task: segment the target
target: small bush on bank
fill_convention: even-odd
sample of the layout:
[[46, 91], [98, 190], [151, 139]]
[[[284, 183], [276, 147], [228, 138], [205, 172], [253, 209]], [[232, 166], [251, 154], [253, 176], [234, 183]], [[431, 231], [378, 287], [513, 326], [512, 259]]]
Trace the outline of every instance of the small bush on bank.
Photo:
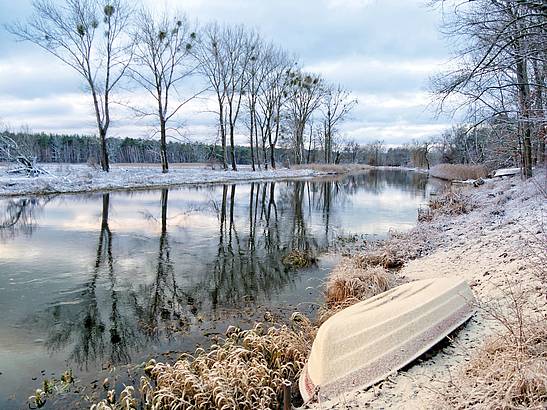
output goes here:
[[289, 252], [282, 260], [284, 266], [290, 269], [300, 269], [312, 266], [318, 261], [311, 251], [305, 251], [294, 249]]
[[356, 267], [364, 269], [370, 267], [380, 266], [386, 269], [397, 269], [402, 267], [405, 261], [399, 256], [397, 252], [392, 249], [385, 247], [384, 249], [367, 253], [360, 255], [354, 256], [354, 263]]
[[481, 178], [486, 178], [488, 175], [488, 170], [485, 166], [481, 165], [452, 164], [439, 164], [429, 169], [430, 176], [437, 178], [451, 181], [456, 180], [464, 181], [467, 180], [475, 180]]

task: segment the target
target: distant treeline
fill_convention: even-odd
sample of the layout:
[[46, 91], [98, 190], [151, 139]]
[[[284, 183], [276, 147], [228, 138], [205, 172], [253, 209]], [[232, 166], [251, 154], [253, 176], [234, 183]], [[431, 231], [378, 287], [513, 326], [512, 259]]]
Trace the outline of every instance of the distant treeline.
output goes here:
[[[30, 157], [35, 157], [38, 162], [49, 163], [98, 163], [100, 156], [100, 140], [94, 136], [76, 135], [65, 135], [40, 133], [36, 134], [3, 132], [2, 135], [7, 135], [16, 142], [23, 153]], [[107, 144], [110, 158], [116, 163], [160, 163], [159, 148], [159, 140], [132, 138], [109, 138]], [[196, 142], [168, 142], [167, 148], [168, 161], [178, 163], [215, 161], [216, 158], [221, 158], [222, 150], [220, 146]], [[250, 162], [250, 148], [243, 146], [237, 146], [236, 153], [239, 163], [246, 164]]]
[[[460, 127], [444, 133], [441, 137], [432, 140], [412, 143], [396, 147], [388, 147], [380, 140], [361, 145], [351, 141], [337, 147], [333, 152], [332, 163], [356, 163], [377, 166], [408, 166], [426, 168], [439, 163], [466, 164], [484, 164], [489, 168], [519, 165], [517, 147], [512, 147], [506, 143], [504, 149], [497, 148], [499, 144], [487, 127], [471, 133], [468, 128]], [[37, 162], [48, 163], [83, 163], [98, 164], [100, 159], [100, 140], [94, 136], [84, 135], [69, 135], [5, 131], [0, 133], [0, 137], [7, 136], [17, 144], [19, 152], [29, 158], [35, 158]], [[110, 158], [116, 163], [161, 163], [159, 146], [160, 140], [136, 138], [108, 138], [107, 146]], [[182, 142], [172, 141], [167, 143], [167, 153], [169, 162], [178, 163], [222, 163], [223, 153], [222, 146], [198, 142]], [[290, 145], [274, 148], [275, 161], [280, 165], [297, 163], [294, 152]], [[236, 145], [235, 152], [237, 163], [247, 165], [252, 163], [252, 154], [250, 146]], [[325, 162], [325, 152], [320, 148], [304, 150], [306, 162], [318, 163]], [[540, 151], [539, 147], [534, 146], [534, 164], [539, 161]], [[10, 160], [3, 156], [0, 149], [0, 161]]]
[[[17, 143], [22, 153], [43, 163], [86, 163], [94, 164], [98, 163], [100, 156], [100, 142], [98, 138], [91, 136], [17, 132], [3, 132], [2, 135], [8, 136]], [[413, 165], [412, 149], [408, 147], [385, 148], [380, 144], [354, 145], [348, 144], [345, 148], [336, 153], [336, 162], [343, 163], [365, 163], [373, 165], [385, 165], [398, 166]], [[160, 163], [159, 144], [158, 140], [136, 138], [108, 138], [108, 152], [114, 163]], [[177, 163], [206, 162], [221, 162], [223, 153], [220, 145], [209, 144], [197, 142], [172, 142], [167, 143], [167, 153], [169, 162]], [[235, 151], [238, 164], [251, 164], [251, 151], [249, 146], [237, 145]], [[283, 147], [275, 149], [275, 158], [278, 163], [294, 163], [293, 153], [291, 149]], [[321, 150], [306, 151], [307, 158], [312, 162], [322, 162], [324, 154]], [[0, 160], [7, 160], [2, 158], [0, 153]]]

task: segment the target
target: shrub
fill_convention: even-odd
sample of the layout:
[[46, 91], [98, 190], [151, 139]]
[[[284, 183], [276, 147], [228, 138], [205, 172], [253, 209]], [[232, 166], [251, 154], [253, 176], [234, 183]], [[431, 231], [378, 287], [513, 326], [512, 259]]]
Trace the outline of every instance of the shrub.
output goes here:
[[284, 266], [290, 269], [299, 269], [309, 267], [316, 263], [317, 260], [310, 250], [305, 251], [294, 249], [289, 252], [282, 260]]

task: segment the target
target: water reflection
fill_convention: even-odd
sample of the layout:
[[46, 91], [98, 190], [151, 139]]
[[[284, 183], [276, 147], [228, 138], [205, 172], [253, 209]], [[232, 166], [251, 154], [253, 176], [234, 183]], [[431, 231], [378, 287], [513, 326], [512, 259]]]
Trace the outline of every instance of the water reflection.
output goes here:
[[[32, 340], [41, 340], [50, 357], [58, 357], [83, 371], [139, 360], [149, 352], [165, 349], [192, 349], [202, 338], [203, 331], [223, 330], [224, 322], [246, 314], [248, 319], [259, 313], [258, 307], [291, 309], [290, 303], [316, 302], [317, 292], [309, 296], [306, 279], [318, 275], [318, 269], [297, 273], [283, 265], [283, 258], [294, 248], [318, 254], [327, 249], [337, 235], [345, 232], [384, 235], [391, 229], [405, 229], [414, 225], [419, 204], [425, 202], [431, 186], [424, 175], [401, 172], [373, 172], [365, 175], [305, 181], [273, 182], [186, 188], [159, 191], [52, 197], [45, 199], [0, 199], [0, 309], [11, 312], [0, 319], [0, 333], [16, 328], [25, 331], [11, 332], [13, 341], [0, 341], [0, 371], [3, 366], [2, 353], [18, 348], [23, 354], [9, 360], [18, 360], [21, 368], [8, 376], [18, 383], [29, 375], [30, 366], [46, 368], [48, 355], [39, 352], [31, 359], [25, 352], [38, 352]], [[0, 393], [8, 392], [18, 384], [8, 383], [0, 386]]]
[[53, 197], [47, 198], [20, 198], [3, 201], [0, 211], [0, 240], [6, 240], [12, 238], [21, 233], [31, 236], [37, 224], [36, 219], [42, 210]]
[[81, 368], [87, 369], [90, 363], [100, 362], [117, 363], [128, 363], [131, 359], [130, 350], [138, 345], [138, 333], [135, 327], [135, 318], [125, 309], [120, 299], [130, 296], [118, 291], [116, 284], [115, 258], [113, 252], [113, 234], [109, 226], [110, 194], [102, 194], [102, 207], [99, 234], [97, 239], [95, 257], [90, 275], [85, 281], [74, 288], [64, 292], [66, 296], [52, 303], [42, 312], [36, 312], [32, 321], [39, 327], [49, 330], [44, 344], [50, 352], [66, 351], [70, 361], [75, 363]]

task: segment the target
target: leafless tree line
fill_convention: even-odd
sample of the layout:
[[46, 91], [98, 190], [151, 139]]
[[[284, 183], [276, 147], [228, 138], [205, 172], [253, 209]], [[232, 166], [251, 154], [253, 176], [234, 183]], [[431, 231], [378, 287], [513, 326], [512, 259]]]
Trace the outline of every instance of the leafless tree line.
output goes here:
[[445, 16], [444, 31], [456, 44], [457, 50], [452, 69], [434, 78], [434, 89], [440, 100], [442, 109], [467, 112], [467, 132], [476, 132], [477, 128], [492, 135], [490, 149], [498, 151], [498, 155], [504, 155], [508, 158], [517, 155], [525, 177], [531, 177], [534, 164], [545, 163], [545, 143], [547, 127], [546, 109], [547, 47], [547, 6], [544, 1], [528, 0], [434, 0], [430, 3], [444, 8]]
[[123, 87], [146, 91], [149, 101], [134, 97], [127, 105], [141, 118], [151, 119], [156, 124], [160, 142], [160, 155], [163, 172], [168, 172], [167, 138], [178, 139], [181, 135], [180, 111], [183, 106], [198, 96], [207, 95], [214, 101], [218, 127], [217, 141], [223, 146], [219, 160], [225, 169], [237, 170], [236, 140], [245, 135], [250, 146], [253, 169], [276, 168], [274, 150], [281, 143], [293, 150], [295, 162], [300, 163], [311, 160], [309, 153], [313, 144], [315, 150], [318, 141], [321, 145], [325, 162], [334, 162], [340, 125], [356, 102], [340, 85], [328, 84], [317, 74], [303, 72], [297, 60], [281, 48], [265, 40], [255, 31], [243, 27], [213, 23], [202, 25], [191, 23], [183, 13], [171, 9], [158, 14], [145, 7], [126, 0], [34, 0], [33, 5], [34, 14], [27, 20], [9, 25], [8, 30], [18, 39], [36, 44], [76, 71], [83, 79], [91, 97], [101, 144], [101, 166], [104, 171], [110, 171], [107, 139], [112, 117], [112, 96]]

